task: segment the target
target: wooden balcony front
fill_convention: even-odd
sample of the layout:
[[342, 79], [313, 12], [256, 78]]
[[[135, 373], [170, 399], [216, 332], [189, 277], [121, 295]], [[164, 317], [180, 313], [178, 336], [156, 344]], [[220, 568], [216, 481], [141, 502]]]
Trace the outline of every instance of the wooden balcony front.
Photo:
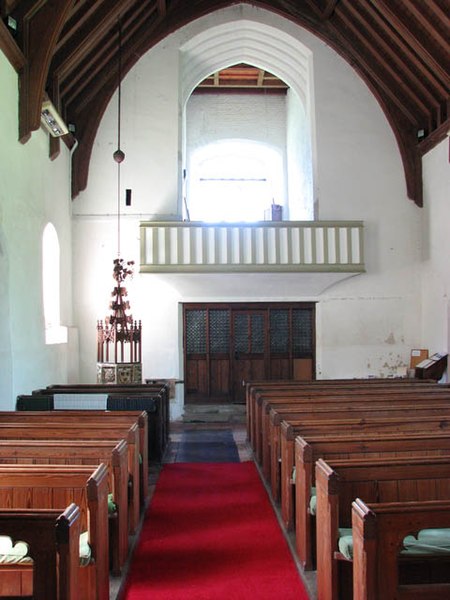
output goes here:
[[363, 223], [359, 221], [268, 221], [253, 223], [234, 223], [168, 222], [148, 221], [140, 224], [141, 251], [140, 272], [159, 273], [180, 273], [257, 272], [261, 273], [296, 272], [361, 273], [365, 271], [364, 256]]

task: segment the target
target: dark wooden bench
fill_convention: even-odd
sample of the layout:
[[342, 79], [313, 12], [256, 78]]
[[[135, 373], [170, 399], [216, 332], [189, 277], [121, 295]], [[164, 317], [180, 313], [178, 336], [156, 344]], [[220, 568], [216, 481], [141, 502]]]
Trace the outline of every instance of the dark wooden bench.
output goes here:
[[139, 430], [136, 422], [130, 426], [112, 422], [103, 424], [74, 422], [68, 423], [26, 423], [22, 422], [0, 423], [0, 440], [14, 440], [19, 439], [34, 440], [108, 440], [117, 442], [123, 439], [127, 443], [128, 459], [128, 471], [131, 483], [129, 498], [129, 511], [130, 533], [135, 533], [139, 522], [140, 514], [140, 476], [139, 453]]
[[255, 380], [245, 382], [246, 412], [247, 410], [247, 437], [251, 444], [252, 436], [251, 426], [253, 419], [253, 414], [256, 398], [260, 394], [273, 393], [277, 394], [281, 392], [308, 387], [311, 389], [319, 388], [331, 385], [335, 387], [348, 384], [353, 385], [366, 382], [371, 384], [378, 383], [402, 384], [407, 383], [408, 385], [416, 383], [420, 384], [425, 383], [435, 383], [435, 381], [427, 379], [393, 378], [344, 378], [340, 379], [302, 380], [288, 380], [284, 379], [268, 380]]
[[[21, 410], [54, 410], [55, 404], [54, 397], [59, 395], [84, 396], [94, 396], [100, 394], [106, 396], [106, 409], [110, 411], [125, 410], [145, 410], [148, 414], [148, 436], [149, 458], [153, 461], [161, 461], [163, 455], [169, 439], [170, 415], [170, 385], [166, 382], [157, 382], [153, 383], [120, 385], [112, 384], [57, 384], [33, 391], [31, 396], [22, 395], [17, 398], [16, 409]], [[82, 408], [91, 409], [89, 398], [85, 398], [81, 400]]]
[[33, 423], [49, 423], [53, 424], [64, 423], [70, 423], [74, 424], [79, 421], [84, 424], [97, 425], [102, 428], [107, 427], [110, 422], [115, 426], [122, 425], [127, 426], [136, 423], [139, 431], [139, 455], [138, 460], [140, 465], [139, 480], [139, 495], [142, 508], [148, 500], [148, 417], [146, 411], [123, 411], [115, 412], [96, 410], [62, 410], [60, 411], [28, 411], [25, 413], [18, 411], [0, 411], [0, 423], [6, 423], [25, 422], [26, 424]]
[[40, 464], [75, 465], [97, 465], [104, 463], [108, 468], [108, 491], [112, 493], [116, 510], [109, 517], [111, 568], [114, 575], [119, 575], [128, 557], [128, 534], [130, 527], [128, 519], [128, 458], [127, 445], [125, 441], [83, 440], [51, 440], [0, 440], [0, 466], [4, 464]]
[[10, 564], [6, 563], [0, 564], [0, 597], [25, 596], [32, 596], [34, 600], [78, 600], [79, 596], [78, 582], [80, 525], [81, 519], [79, 507], [72, 503], [62, 512], [57, 509], [0, 509], [0, 534], [9, 536], [13, 542], [24, 541], [28, 544], [28, 555], [32, 561], [32, 577], [23, 576], [23, 565], [14, 563]]
[[414, 408], [418, 415], [446, 415], [450, 409], [450, 394], [435, 399], [433, 395], [429, 396], [425, 393], [417, 396], [413, 393], [398, 395], [394, 394], [381, 397], [377, 395], [358, 395], [342, 397], [327, 396], [313, 403], [305, 402], [294, 406], [284, 405], [271, 408], [267, 419], [263, 421], [264, 426], [263, 435], [262, 470], [266, 480], [269, 485], [275, 501], [279, 501], [280, 497], [281, 424], [282, 420], [289, 422], [304, 418], [337, 419], [345, 417], [376, 417], [401, 415], [403, 411]]
[[[367, 504], [360, 499], [356, 499], [352, 505], [353, 555], [353, 600], [385, 600], [389, 598], [400, 598], [404, 600], [441, 600], [450, 597], [450, 582], [433, 581], [410, 584], [403, 583], [399, 578], [399, 558], [398, 554], [405, 536], [422, 529], [435, 528], [450, 528], [450, 501], [399, 502], [391, 503], [371, 503]], [[416, 562], [413, 566], [415, 570], [421, 565]], [[445, 571], [449, 572], [447, 563]]]
[[402, 417], [372, 417], [324, 420], [319, 419], [295, 421], [282, 421], [281, 426], [281, 515], [283, 523], [288, 530], [292, 529], [295, 523], [294, 494], [292, 476], [295, 459], [295, 438], [300, 435], [308, 439], [308, 436], [320, 433], [326, 433], [330, 435], [345, 431], [358, 431], [368, 434], [386, 432], [401, 434], [406, 431], [450, 431], [450, 418], [437, 416], [426, 416], [418, 417], [414, 415], [414, 407], [408, 411], [404, 409]]
[[320, 389], [314, 392], [309, 390], [301, 393], [296, 392], [293, 397], [281, 395], [273, 397], [264, 395], [260, 397], [260, 402], [256, 407], [254, 449], [258, 462], [263, 462], [263, 450], [269, 428], [270, 411], [283, 411], [293, 414], [294, 419], [296, 410], [301, 410], [306, 405], [312, 409], [320, 403], [327, 402], [338, 405], [354, 401], [369, 402], [374, 405], [378, 402], [383, 402], [397, 397], [400, 402], [404, 397], [404, 402], [408, 402], [407, 398], [423, 402], [426, 398], [437, 401], [450, 399], [450, 388], [435, 384], [432, 388], [427, 386], [420, 388], [409, 386], [371, 384], [373, 385], [358, 384], [353, 386], [342, 386], [334, 388]]
[[295, 441], [295, 538], [296, 552], [299, 560], [305, 570], [311, 570], [315, 563], [315, 519], [310, 512], [310, 505], [311, 491], [315, 483], [315, 463], [320, 457], [327, 461], [359, 457], [364, 458], [397, 457], [416, 456], [450, 456], [450, 432], [436, 433], [403, 433], [400, 437], [396, 434], [361, 434], [355, 433], [345, 433], [336, 436], [322, 435], [308, 436], [308, 440], [298, 435]]
[[[21, 509], [25, 508], [42, 509], [62, 509], [72, 502], [79, 506], [81, 518], [81, 531], [88, 531], [92, 558], [87, 566], [79, 566], [77, 575], [78, 581], [78, 598], [85, 600], [109, 600], [108, 511], [108, 471], [106, 465], [102, 464], [94, 468], [89, 466], [25, 465], [0, 465], [0, 509], [4, 508]], [[32, 565], [24, 565], [21, 573], [22, 579], [32, 581]]]
[[[316, 531], [317, 547], [317, 593], [320, 600], [334, 600], [338, 598], [351, 598], [352, 579], [351, 572], [351, 562], [338, 550], [339, 528], [351, 528], [352, 503], [357, 497], [367, 502], [414, 502], [426, 500], [447, 500], [450, 496], [450, 457], [428, 457], [386, 458], [379, 459], [339, 459], [329, 462], [319, 459], [316, 463], [316, 483], [317, 505]], [[410, 532], [415, 531], [415, 524], [410, 522]]]
[[263, 399], [274, 399], [282, 397], [292, 399], [303, 397], [308, 394], [317, 395], [335, 390], [374, 389], [381, 387], [395, 388], [401, 390], [422, 389], [428, 387], [440, 388], [437, 383], [427, 380], [405, 379], [372, 379], [343, 379], [302, 381], [273, 381], [247, 384], [246, 394], [248, 438], [251, 446], [255, 448], [255, 432], [258, 428], [260, 409]]

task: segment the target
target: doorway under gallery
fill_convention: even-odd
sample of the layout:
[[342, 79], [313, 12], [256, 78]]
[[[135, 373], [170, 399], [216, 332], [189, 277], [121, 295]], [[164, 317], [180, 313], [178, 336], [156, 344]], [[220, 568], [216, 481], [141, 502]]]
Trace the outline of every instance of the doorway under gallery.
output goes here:
[[307, 380], [315, 378], [315, 303], [311, 302], [232, 303], [183, 303], [183, 344], [185, 404], [232, 403], [245, 403], [244, 382], [252, 380], [269, 380], [274, 379]]

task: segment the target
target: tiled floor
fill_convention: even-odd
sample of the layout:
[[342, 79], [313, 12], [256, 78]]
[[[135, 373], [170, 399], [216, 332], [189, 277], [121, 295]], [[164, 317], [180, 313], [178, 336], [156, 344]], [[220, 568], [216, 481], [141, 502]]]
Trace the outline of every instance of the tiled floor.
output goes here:
[[[211, 439], [211, 444], [210, 451], [212, 456], [217, 445], [214, 441], [213, 432], [217, 431], [218, 433], [231, 430], [233, 438], [237, 448], [240, 461], [244, 461], [253, 460], [253, 454], [247, 440], [246, 427], [245, 423], [209, 423], [175, 423], [171, 424], [170, 442], [164, 458], [163, 463], [169, 463], [176, 462], [181, 456], [181, 444], [183, 440], [189, 439], [189, 434], [191, 431], [193, 440], [198, 440], [197, 432], [210, 432], [206, 439]], [[316, 599], [315, 582], [315, 573], [304, 574], [298, 564], [296, 564], [310, 594], [311, 600]], [[110, 600], [120, 600], [120, 589], [126, 574], [126, 569], [122, 578], [111, 578], [110, 583]], [[150, 500], [156, 484], [159, 471], [158, 467], [152, 466], [149, 475]], [[293, 541], [292, 536], [285, 536], [293, 554], [294, 560], [297, 560], [293, 551]], [[275, 512], [277, 517], [280, 521], [278, 506], [274, 505]], [[132, 541], [134, 545], [139, 535], [139, 531]], [[220, 455], [216, 455], [216, 459], [220, 460]]]

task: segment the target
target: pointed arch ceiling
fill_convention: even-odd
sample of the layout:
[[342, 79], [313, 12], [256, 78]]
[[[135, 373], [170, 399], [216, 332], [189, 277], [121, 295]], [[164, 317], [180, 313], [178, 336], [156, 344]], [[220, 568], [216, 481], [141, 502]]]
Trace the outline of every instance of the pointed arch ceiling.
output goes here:
[[[73, 154], [72, 175], [74, 197], [86, 187], [90, 155], [99, 123], [109, 101], [117, 86], [118, 36], [118, 20], [122, 25], [122, 75], [126, 74], [145, 52], [170, 33], [193, 20], [221, 8], [237, 4], [234, 0], [57, 0], [0, 0], [0, 46], [20, 76], [20, 114], [19, 139], [24, 143], [39, 126], [42, 100], [46, 92], [66, 121], [75, 125], [78, 148]], [[303, 0], [267, 0], [245, 2], [274, 12], [308, 29], [332, 47], [351, 64], [368, 85], [383, 109], [396, 137], [404, 165], [408, 196], [420, 206], [422, 202], [421, 156], [446, 136], [450, 127], [449, 111], [450, 107], [450, 41], [449, 0]], [[51, 156], [57, 155], [59, 140], [51, 138]], [[75, 140], [68, 134], [64, 140], [69, 146]]]
[[195, 87], [203, 78], [226, 65], [232, 65], [242, 62], [266, 68], [289, 85], [298, 95], [306, 108], [309, 95], [310, 67], [312, 52], [291, 36], [271, 26], [240, 18], [238, 23], [232, 22], [214, 26], [195, 36], [181, 47], [182, 63], [181, 100], [184, 105]]

